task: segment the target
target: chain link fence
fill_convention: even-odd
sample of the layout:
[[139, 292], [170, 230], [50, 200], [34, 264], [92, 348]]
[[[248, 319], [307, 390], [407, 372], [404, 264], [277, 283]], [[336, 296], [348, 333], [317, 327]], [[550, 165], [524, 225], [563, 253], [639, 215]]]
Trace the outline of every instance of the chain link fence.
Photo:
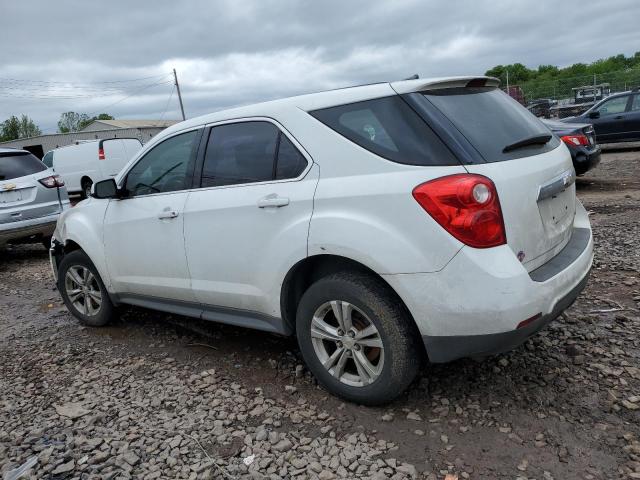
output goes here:
[[538, 116], [548, 118], [561, 118], [580, 114], [590, 108], [593, 104], [614, 93], [627, 91], [640, 86], [640, 68], [621, 71], [552, 80], [533, 80], [511, 85], [503, 85], [503, 90], [528, 108]]

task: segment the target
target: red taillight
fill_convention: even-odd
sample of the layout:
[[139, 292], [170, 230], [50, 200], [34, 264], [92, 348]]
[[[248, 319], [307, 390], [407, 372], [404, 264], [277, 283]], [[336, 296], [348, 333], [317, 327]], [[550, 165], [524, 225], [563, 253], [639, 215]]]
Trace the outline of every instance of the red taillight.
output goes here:
[[60, 176], [56, 175], [51, 175], [53, 176], [46, 177], [38, 180], [43, 185], [48, 188], [52, 188], [61, 187], [65, 185], [64, 181], [63, 180]]
[[104, 150], [103, 148], [99, 148], [98, 155], [99, 160], [105, 160], [106, 157], [105, 156]]
[[446, 230], [456, 238], [467, 245], [477, 248], [487, 248], [501, 245], [506, 243], [506, 236], [502, 214], [497, 192], [494, 183], [486, 177], [474, 174], [457, 174], [436, 179], [417, 186], [413, 191], [413, 195], [417, 202]]
[[580, 134], [578, 135], [571, 135], [561, 136], [561, 140], [567, 144], [575, 146], [589, 146], [589, 139], [584, 135]]

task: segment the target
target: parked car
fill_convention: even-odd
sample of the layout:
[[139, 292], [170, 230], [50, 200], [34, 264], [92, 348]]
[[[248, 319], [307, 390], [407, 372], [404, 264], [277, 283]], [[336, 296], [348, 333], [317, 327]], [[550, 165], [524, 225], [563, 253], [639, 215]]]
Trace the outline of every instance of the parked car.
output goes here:
[[347, 399], [366, 404], [386, 403], [401, 393], [414, 378], [426, 353], [431, 362], [444, 362], [467, 356], [484, 356], [516, 347], [559, 315], [584, 288], [593, 258], [593, 241], [587, 213], [575, 196], [575, 176], [569, 153], [538, 119], [499, 89], [496, 78], [457, 77], [445, 79], [400, 81], [329, 91], [223, 111], [182, 122], [159, 133], [115, 178], [96, 183], [90, 200], [63, 214], [54, 235], [50, 258], [65, 305], [84, 325], [101, 326], [115, 318], [117, 305], [129, 304], [286, 335], [295, 334], [308, 368], [328, 390]]
[[640, 141], [640, 90], [636, 88], [630, 91], [614, 94], [602, 100], [581, 115], [560, 119], [566, 123], [592, 123], [599, 143], [611, 143], [633, 141]]
[[93, 183], [106, 179], [115, 177], [122, 168], [142, 147], [141, 141], [136, 138], [116, 138], [110, 139], [83, 141], [76, 144], [48, 151], [43, 158], [43, 162], [64, 179], [69, 193], [79, 193], [85, 198], [89, 196]]
[[552, 99], [536, 99], [531, 101], [527, 105], [527, 109], [533, 114], [538, 117], [549, 118], [551, 117], [551, 108], [557, 105], [557, 101]]
[[59, 214], [69, 207], [69, 199], [62, 179], [51, 170], [46, 167], [40, 160], [28, 151], [6, 148], [0, 148], [0, 248], [8, 243], [40, 241], [48, 248]]
[[575, 171], [577, 175], [582, 175], [593, 168], [600, 162], [601, 154], [601, 149], [597, 144], [594, 130], [592, 125], [575, 123], [569, 124], [557, 121], [546, 120], [542, 120], [545, 125], [565, 143], [570, 151]]

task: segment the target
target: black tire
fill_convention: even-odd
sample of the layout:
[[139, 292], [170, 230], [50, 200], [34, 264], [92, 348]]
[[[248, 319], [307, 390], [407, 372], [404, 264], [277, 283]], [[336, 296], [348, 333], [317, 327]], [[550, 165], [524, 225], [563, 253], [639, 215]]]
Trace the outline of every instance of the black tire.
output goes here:
[[81, 196], [84, 199], [89, 198], [91, 192], [91, 188], [93, 184], [92, 180], [90, 179], [84, 179], [81, 184], [82, 189]]
[[[330, 275], [315, 282], [303, 295], [298, 306], [296, 318], [296, 326], [298, 342], [303, 356], [308, 367], [320, 383], [330, 392], [347, 400], [366, 405], [378, 405], [388, 403], [404, 392], [417, 374], [423, 359], [423, 348], [420, 342], [420, 335], [409, 314], [386, 284], [382, 280], [370, 275], [359, 273], [344, 272]], [[314, 347], [311, 332], [312, 320], [318, 309], [332, 301], [347, 302], [361, 311], [377, 329], [384, 349], [384, 358], [379, 375], [372, 383], [356, 386], [348, 385], [337, 379], [323, 365]], [[356, 352], [350, 351], [351, 359]]]
[[[75, 250], [64, 256], [58, 269], [58, 280], [57, 285], [64, 302], [68, 309], [83, 325], [95, 327], [100, 327], [106, 325], [116, 318], [116, 311], [110, 299], [105, 286], [97, 270], [87, 255], [81, 250]], [[81, 271], [88, 270], [93, 275], [95, 282], [91, 280], [90, 285], [94, 293], [98, 288], [101, 298], [101, 302], [98, 309], [94, 309], [96, 302], [88, 299], [95, 313], [86, 313], [80, 310], [69, 297], [66, 283], [67, 281], [67, 274], [71, 268], [75, 271]], [[86, 304], [87, 300], [87, 295], [83, 295], [82, 304]], [[85, 310], [89, 310], [85, 306]]]
[[48, 250], [50, 249], [51, 245], [52, 237], [50, 236], [46, 236], [44, 237], [43, 237], [41, 242], [45, 249]]

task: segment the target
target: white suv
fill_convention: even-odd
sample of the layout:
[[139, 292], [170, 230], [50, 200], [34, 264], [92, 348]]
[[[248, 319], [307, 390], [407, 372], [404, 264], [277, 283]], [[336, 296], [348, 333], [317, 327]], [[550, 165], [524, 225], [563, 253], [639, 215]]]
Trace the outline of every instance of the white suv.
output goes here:
[[333, 393], [366, 405], [388, 402], [402, 392], [414, 378], [426, 354], [431, 362], [444, 362], [466, 356], [483, 356], [514, 348], [553, 319], [572, 303], [586, 283], [593, 256], [593, 242], [587, 214], [575, 195], [575, 176], [569, 151], [541, 122], [499, 89], [495, 78], [458, 77], [383, 83], [312, 94], [218, 112], [174, 125], [154, 138], [116, 177], [96, 184], [91, 198], [63, 214], [58, 223], [50, 256], [59, 289], [69, 310], [86, 325], [102, 326], [114, 318], [116, 305], [129, 304], [296, 337], [305, 361], [320, 383]]

